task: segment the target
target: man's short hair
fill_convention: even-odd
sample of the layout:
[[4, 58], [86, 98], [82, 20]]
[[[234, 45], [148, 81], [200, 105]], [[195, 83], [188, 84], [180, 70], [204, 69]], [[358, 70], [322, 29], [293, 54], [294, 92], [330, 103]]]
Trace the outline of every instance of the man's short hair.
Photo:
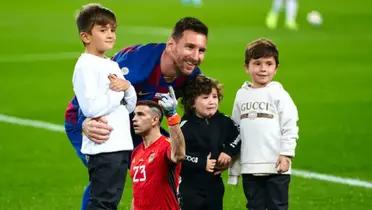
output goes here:
[[163, 118], [163, 110], [161, 106], [157, 103], [153, 101], [149, 100], [142, 100], [137, 102], [137, 106], [145, 106], [149, 107], [152, 111], [158, 115], [159, 118], [159, 122], [160, 124]]
[[177, 22], [173, 29], [172, 35], [171, 35], [173, 39], [177, 39], [176, 40], [182, 37], [184, 31], [189, 30], [205, 35], [207, 38], [208, 34], [208, 27], [198, 19], [193, 17], [184, 17]]
[[271, 40], [263, 38], [260, 38], [248, 44], [246, 49], [245, 52], [245, 64], [248, 65], [251, 59], [256, 59], [268, 57], [274, 57], [276, 64], [277, 67], [279, 63], [279, 54], [278, 50], [276, 46]]
[[116, 18], [114, 13], [109, 9], [104, 7], [99, 4], [94, 3], [90, 3], [83, 6], [79, 12], [76, 18], [76, 22], [79, 33], [84, 32], [90, 33], [92, 29], [95, 24], [104, 26], [108, 24], [110, 24], [115, 27], [116, 27]]

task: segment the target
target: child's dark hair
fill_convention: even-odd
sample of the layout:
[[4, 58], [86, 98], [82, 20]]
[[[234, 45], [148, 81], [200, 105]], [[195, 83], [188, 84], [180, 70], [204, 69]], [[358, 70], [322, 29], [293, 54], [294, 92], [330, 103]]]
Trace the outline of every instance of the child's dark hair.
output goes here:
[[161, 123], [164, 113], [163, 115], [163, 110], [161, 106], [157, 103], [153, 101], [149, 100], [142, 100], [137, 102], [137, 106], [146, 106], [148, 107], [159, 116], [159, 123]]
[[189, 30], [205, 35], [207, 38], [208, 34], [208, 27], [198, 19], [193, 17], [184, 17], [177, 22], [173, 29], [172, 35], [172, 38], [176, 39], [176, 40], [182, 37], [184, 31]]
[[79, 12], [76, 18], [76, 22], [79, 33], [84, 32], [90, 33], [92, 29], [95, 24], [100, 25], [104, 25], [102, 26], [109, 24], [115, 27], [116, 27], [116, 18], [114, 13], [109, 9], [104, 7], [99, 4], [94, 3], [90, 3], [83, 6]]
[[195, 108], [193, 107], [195, 103], [195, 99], [199, 96], [203, 94], [210, 94], [212, 91], [212, 89], [216, 89], [219, 101], [221, 101], [223, 97], [223, 89], [221, 84], [216, 80], [207, 77], [203, 75], [198, 75], [198, 76], [191, 80], [187, 82], [187, 83], [184, 88], [183, 92], [183, 96], [181, 102], [184, 108], [185, 115], [186, 114], [191, 114], [195, 112]]
[[263, 38], [256, 40], [248, 44], [246, 49], [245, 52], [245, 64], [248, 65], [251, 59], [257, 59], [263, 57], [274, 57], [274, 58], [276, 62], [276, 66], [278, 66], [279, 62], [279, 54], [278, 50], [276, 46], [271, 40]]

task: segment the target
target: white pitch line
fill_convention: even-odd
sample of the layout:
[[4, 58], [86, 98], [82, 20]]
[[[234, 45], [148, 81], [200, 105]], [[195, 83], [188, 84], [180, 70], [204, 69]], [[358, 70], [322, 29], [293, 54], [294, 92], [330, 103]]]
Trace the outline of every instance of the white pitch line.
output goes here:
[[64, 126], [59, 125], [51, 123], [35, 120], [25, 119], [2, 114], [0, 114], [0, 122], [6, 122], [4, 123], [14, 124], [22, 126], [26, 126], [30, 127], [39, 128], [52, 131], [59, 132], [64, 132]]
[[292, 173], [293, 175], [308, 179], [313, 179], [336, 183], [353, 186], [368, 188], [372, 188], [372, 182], [365, 181], [357, 179], [347, 178], [339, 177], [331, 175], [317, 173], [309, 171], [304, 170], [292, 169]]
[[[318, 173], [309, 171], [296, 169], [292, 169], [292, 175], [308, 179], [312, 179], [341, 184], [346, 185], [366, 188], [372, 189], [372, 182], [365, 181], [357, 179], [339, 177], [331, 175]], [[56, 132], [64, 132], [64, 126], [56, 124], [35, 120], [26, 119], [2, 114], [0, 114], [0, 122], [19, 125], [22, 126], [26, 126], [43, 129]]]

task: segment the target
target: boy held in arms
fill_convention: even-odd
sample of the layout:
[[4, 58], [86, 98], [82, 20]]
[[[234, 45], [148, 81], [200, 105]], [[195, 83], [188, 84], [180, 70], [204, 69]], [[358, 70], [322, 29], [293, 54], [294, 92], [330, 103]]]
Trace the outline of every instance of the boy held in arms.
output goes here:
[[126, 174], [128, 166], [129, 153], [133, 148], [130, 130], [129, 114], [134, 110], [136, 103], [136, 95], [134, 87], [125, 79], [117, 63], [112, 61], [105, 56], [106, 52], [114, 47], [116, 39], [116, 18], [112, 11], [97, 4], [88, 4], [83, 6], [78, 15], [76, 21], [80, 36], [85, 48], [85, 52], [81, 54], [75, 66], [73, 77], [73, 88], [80, 105], [81, 110], [86, 117], [93, 118], [105, 116], [108, 123], [113, 129], [108, 140], [101, 144], [97, 144], [89, 139], [83, 134], [83, 140], [81, 150], [82, 153], [88, 155], [88, 163], [89, 179], [91, 183], [91, 196], [86, 209], [116, 209], [120, 201], [124, 187]]
[[251, 77], [252, 82], [245, 82], [236, 95], [232, 114], [232, 118], [240, 127], [240, 133], [242, 141], [240, 159], [233, 164], [229, 171], [229, 184], [237, 184], [238, 180], [238, 175], [242, 174], [243, 180], [243, 187], [247, 202], [247, 209], [252, 210], [262, 210], [266, 209], [271, 210], [281, 210], [288, 209], [288, 190], [290, 181], [291, 165], [291, 160], [295, 155], [296, 140], [298, 139], [298, 129], [297, 125], [298, 117], [297, 108], [289, 95], [284, 89], [280, 83], [272, 80], [277, 71], [279, 63], [278, 55], [278, 51], [274, 43], [266, 39], [259, 39], [249, 44], [245, 52], [245, 67], [246, 71]]

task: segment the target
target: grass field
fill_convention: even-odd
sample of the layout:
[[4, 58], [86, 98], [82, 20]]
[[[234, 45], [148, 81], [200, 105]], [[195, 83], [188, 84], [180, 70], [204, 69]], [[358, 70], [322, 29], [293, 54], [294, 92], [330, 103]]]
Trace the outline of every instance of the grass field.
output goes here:
[[[97, 1], [114, 10], [119, 20], [118, 41], [110, 55], [125, 46], [138, 43], [157, 42], [165, 41], [174, 23], [182, 16], [197, 16], [210, 27], [207, 57], [202, 66], [204, 73], [221, 81], [225, 88], [225, 97], [221, 105], [221, 111], [230, 114], [235, 93], [244, 80], [249, 80], [242, 69], [244, 48], [248, 42], [262, 36], [272, 39], [279, 46], [281, 65], [276, 78], [285, 86], [298, 106], [300, 117], [300, 134], [294, 168], [341, 177], [359, 179], [372, 183], [372, 132], [371, 125], [372, 89], [370, 83], [372, 76], [371, 50], [372, 46], [372, 0], [328, 0], [300, 1], [298, 21], [301, 29], [296, 32], [286, 30], [281, 25], [276, 31], [268, 30], [264, 25], [264, 18], [271, 4], [270, 0], [205, 0], [202, 8], [184, 7], [176, 0], [128, 0], [114, 1]], [[0, 16], [1, 41], [0, 56], [0, 97], [0, 114], [54, 123], [62, 126], [65, 107], [73, 94], [71, 80], [74, 63], [82, 48], [74, 25], [74, 13], [81, 5], [89, 1], [70, 0], [58, 1], [21, 1], [3, 1]], [[79, 209], [81, 196], [88, 177], [85, 169], [80, 162], [63, 132], [57, 132], [0, 122], [0, 209], [44, 210], [61, 209]], [[361, 210], [372, 209], [372, 189], [292, 176], [290, 192], [290, 209], [303, 210], [312, 209], [337, 210], [346, 209]], [[236, 187], [226, 186], [224, 205], [227, 210], [244, 209], [245, 201], [241, 186]], [[313, 28], [306, 23], [306, 13], [313, 9], [321, 11], [325, 24], [320, 28]], [[120, 209], [128, 209], [131, 196], [131, 185], [128, 179]]]

